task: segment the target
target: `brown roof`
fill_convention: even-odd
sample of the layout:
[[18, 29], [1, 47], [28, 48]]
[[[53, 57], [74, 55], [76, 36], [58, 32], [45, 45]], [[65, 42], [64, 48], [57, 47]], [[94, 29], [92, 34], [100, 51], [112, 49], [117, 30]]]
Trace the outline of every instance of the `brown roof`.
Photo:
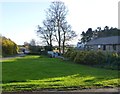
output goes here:
[[92, 40], [86, 43], [88, 44], [85, 45], [100, 45], [104, 44], [102, 45], [107, 44], [120, 44], [120, 36], [110, 36], [112, 37], [107, 37], [97, 38]]

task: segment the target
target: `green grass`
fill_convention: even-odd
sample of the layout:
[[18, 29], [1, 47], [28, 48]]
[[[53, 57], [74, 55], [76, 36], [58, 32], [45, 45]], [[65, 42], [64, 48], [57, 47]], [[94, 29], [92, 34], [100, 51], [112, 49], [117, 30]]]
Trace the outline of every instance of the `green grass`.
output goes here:
[[2, 87], [3, 87], [3, 91], [12, 91], [31, 90], [41, 90], [46, 89], [69, 90], [76, 89], [91, 88], [95, 88], [114, 87], [119, 87], [120, 85], [118, 82], [119, 78], [118, 77], [118, 71], [114, 70], [109, 70], [97, 68], [76, 64], [73, 63], [68, 61], [64, 61], [60, 59], [56, 58], [49, 58], [42, 56], [35, 56], [31, 55], [25, 57], [12, 59], [8, 60], [4, 60], [2, 63], [2, 73], [3, 71], [2, 78], [3, 82]]

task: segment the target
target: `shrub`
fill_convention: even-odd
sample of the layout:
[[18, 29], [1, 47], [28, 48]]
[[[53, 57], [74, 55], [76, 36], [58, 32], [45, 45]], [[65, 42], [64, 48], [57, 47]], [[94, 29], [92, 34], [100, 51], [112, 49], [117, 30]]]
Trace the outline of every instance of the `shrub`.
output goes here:
[[38, 46], [33, 46], [29, 45], [29, 47], [30, 53], [28, 54], [35, 55], [40, 55], [41, 53], [41, 51], [42, 47]]
[[65, 54], [64, 56], [68, 58], [76, 63], [89, 65], [99, 67], [111, 69], [116, 69], [120, 70], [120, 66], [119, 68], [120, 64], [120, 55], [119, 55], [116, 53], [111, 53], [109, 52], [105, 53], [107, 52], [97, 51], [82, 51], [71, 49], [69, 49]]
[[87, 53], [86, 51], [86, 55], [84, 61], [85, 59], [85, 64], [89, 65], [93, 65], [98, 63], [97, 60], [96, 56], [97, 58], [97, 54], [96, 53], [92, 51], [88, 51]]
[[53, 47], [51, 46], [44, 46], [45, 51], [52, 51], [53, 49]]
[[72, 60], [74, 60], [77, 54], [77, 51], [74, 51], [74, 50], [69, 53], [70, 54], [69, 58]]
[[116, 69], [120, 70], [120, 66], [119, 68], [120, 64], [120, 56], [116, 53], [114, 53], [110, 54], [112, 53], [107, 53], [106, 56], [106, 65], [109, 67], [106, 67], [112, 69]]
[[85, 59], [86, 53], [82, 51], [78, 51], [75, 58], [74, 57], [74, 62], [84, 64], [85, 63]]
[[67, 58], [70, 58], [70, 54], [72, 53], [73, 49], [68, 49], [67, 51], [63, 56]]
[[15, 44], [12, 40], [5, 38], [7, 37], [2, 37], [0, 36], [2, 40], [2, 56], [5, 56], [14, 55], [18, 53], [18, 47], [16, 43]]
[[97, 51], [96, 54], [97, 56], [96, 57], [98, 64], [104, 64], [106, 59], [105, 54], [103, 52], [99, 51]]

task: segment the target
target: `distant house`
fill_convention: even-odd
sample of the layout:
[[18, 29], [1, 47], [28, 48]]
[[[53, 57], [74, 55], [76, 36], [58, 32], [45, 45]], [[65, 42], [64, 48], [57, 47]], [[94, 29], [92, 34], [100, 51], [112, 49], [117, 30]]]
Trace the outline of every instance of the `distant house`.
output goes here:
[[86, 49], [91, 50], [98, 50], [99, 49], [105, 51], [115, 52], [119, 52], [120, 54], [120, 36], [110, 36], [112, 37], [107, 37], [97, 38], [92, 40], [88, 42], [87, 43], [85, 47]]
[[82, 42], [78, 42], [77, 44], [77, 48], [84, 48], [84, 44]]

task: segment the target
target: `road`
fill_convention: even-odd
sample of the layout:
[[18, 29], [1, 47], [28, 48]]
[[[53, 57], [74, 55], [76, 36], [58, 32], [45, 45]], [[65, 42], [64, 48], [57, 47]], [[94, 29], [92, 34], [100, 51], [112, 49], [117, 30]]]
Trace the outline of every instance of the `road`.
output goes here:
[[48, 91], [50, 90], [46, 91], [30, 91], [16, 92], [4, 92], [1, 94], [120, 94], [119, 89], [120, 91], [120, 89], [116, 88], [104, 88], [100, 89], [85, 89], [81, 90], [67, 91]]

